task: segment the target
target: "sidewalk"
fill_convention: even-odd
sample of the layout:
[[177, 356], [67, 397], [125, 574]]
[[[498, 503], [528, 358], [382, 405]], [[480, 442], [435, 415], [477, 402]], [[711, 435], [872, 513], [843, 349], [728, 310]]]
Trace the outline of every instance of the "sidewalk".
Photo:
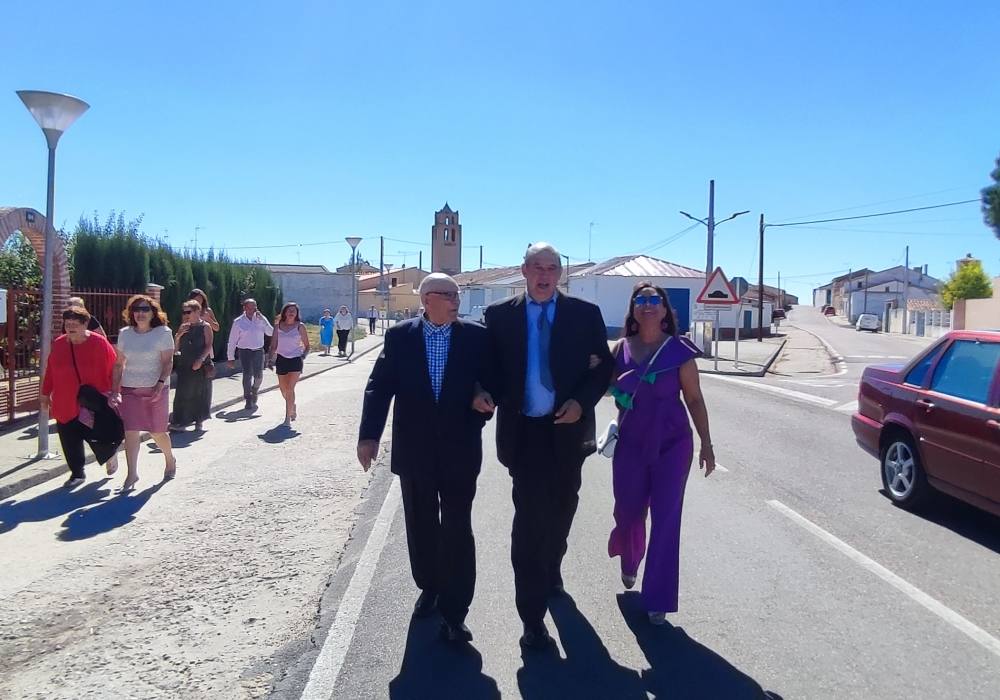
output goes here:
[[718, 341], [718, 359], [704, 357], [697, 360], [700, 373], [727, 375], [761, 377], [765, 375], [784, 347], [787, 337], [783, 334], [765, 338], [760, 343], [755, 338], [741, 339], [738, 344], [734, 341]]
[[[0, 435], [0, 500], [8, 498], [26, 489], [54, 478], [66, 476], [69, 472], [61, 455], [54, 459], [42, 460], [37, 458], [37, 425], [33, 422], [20, 426]], [[244, 403], [241, 374], [229, 372], [224, 363], [217, 363], [219, 375], [213, 382], [213, 414], [230, 406]], [[330, 356], [323, 356], [318, 352], [311, 352], [305, 361], [301, 380], [347, 364], [347, 360], [336, 358], [335, 352]], [[379, 349], [384, 341], [380, 329], [376, 335], [363, 338], [356, 342], [354, 360]], [[265, 370], [260, 393], [277, 390], [277, 378], [275, 372]], [[59, 451], [59, 441], [53, 422], [50, 427], [50, 451]], [[91, 452], [87, 448], [88, 472], [96, 469]], [[124, 456], [120, 455], [122, 470], [125, 466]], [[207, 425], [211, 430], [211, 420]]]

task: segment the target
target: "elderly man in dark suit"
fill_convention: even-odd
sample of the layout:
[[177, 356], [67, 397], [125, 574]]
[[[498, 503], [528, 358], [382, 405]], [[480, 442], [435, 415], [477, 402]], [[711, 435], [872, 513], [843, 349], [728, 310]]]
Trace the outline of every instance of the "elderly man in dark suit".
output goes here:
[[498, 407], [497, 439], [499, 460], [508, 468], [513, 480], [514, 517], [511, 554], [515, 577], [516, 606], [525, 628], [520, 641], [524, 647], [546, 647], [552, 642], [543, 621], [549, 596], [564, 593], [561, 565], [578, 502], [583, 460], [596, 450], [595, 406], [608, 388], [613, 367], [605, 325], [598, 306], [558, 292], [557, 286], [562, 273], [561, 256], [552, 245], [537, 242], [528, 248], [522, 268], [527, 284], [527, 293], [492, 305], [484, 313], [494, 360], [493, 383], [478, 391], [473, 407], [486, 414]]
[[393, 414], [391, 471], [399, 475], [412, 576], [421, 592], [413, 612], [416, 617], [429, 616], [437, 606], [443, 618], [442, 637], [453, 642], [470, 642], [473, 636], [464, 623], [474, 592], [476, 575], [475, 546], [471, 520], [471, 510], [482, 459], [481, 431], [488, 417], [472, 409], [477, 383], [483, 381], [488, 364], [489, 346], [485, 329], [479, 324], [458, 321], [459, 287], [451, 277], [437, 272], [424, 278], [419, 289], [425, 315], [397, 324], [386, 333], [383, 348], [370, 376], [365, 393], [357, 453], [366, 472], [377, 455], [391, 400], [395, 399]]

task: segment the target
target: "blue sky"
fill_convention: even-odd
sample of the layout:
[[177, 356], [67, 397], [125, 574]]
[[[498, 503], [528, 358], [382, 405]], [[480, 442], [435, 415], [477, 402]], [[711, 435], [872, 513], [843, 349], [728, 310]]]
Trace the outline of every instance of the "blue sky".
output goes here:
[[[53, 0], [40, 9], [24, 2], [4, 8], [5, 49], [0, 71], [0, 125], [6, 166], [0, 172], [0, 205], [45, 207], [44, 139], [13, 91], [42, 88], [77, 95], [92, 105], [59, 146], [56, 223], [71, 225], [82, 215], [114, 209], [145, 216], [144, 231], [187, 245], [200, 225], [199, 243], [270, 262], [344, 264], [349, 254], [344, 235], [363, 235], [362, 254], [377, 259], [377, 235], [387, 236], [387, 261], [400, 265], [399, 251], [428, 250], [433, 212], [447, 201], [461, 213], [466, 246], [484, 246], [487, 263], [513, 264], [531, 240], [548, 239], [577, 261], [588, 257], [588, 223], [594, 221], [594, 259], [648, 249], [688, 226], [678, 209], [705, 216], [709, 178], [717, 182], [717, 217], [748, 208], [753, 213], [718, 227], [716, 261], [731, 275], [756, 276], [757, 217], [776, 222], [836, 210], [846, 215], [977, 198], [1000, 151], [1000, 87], [994, 62], [1000, 2], [890, 3], [854, 2], [426, 2], [260, 2], [84, 3]], [[990, 274], [1000, 274], [1000, 247], [974, 204], [823, 228], [769, 230], [765, 261], [769, 284], [780, 270], [790, 291], [802, 293], [848, 267], [882, 268], [900, 262], [909, 243], [912, 261], [943, 277], [966, 252], [982, 258]], [[705, 233], [699, 228], [649, 254], [697, 268], [705, 265]], [[464, 267], [477, 267], [479, 250], [468, 248]], [[322, 243], [285, 248], [246, 247]]]

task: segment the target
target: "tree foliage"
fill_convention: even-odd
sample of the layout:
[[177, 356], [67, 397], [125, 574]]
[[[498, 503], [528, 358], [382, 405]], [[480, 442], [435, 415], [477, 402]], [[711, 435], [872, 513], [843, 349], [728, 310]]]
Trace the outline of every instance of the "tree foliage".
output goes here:
[[28, 239], [18, 232], [11, 236], [0, 251], [0, 287], [8, 289], [15, 288], [32, 288], [41, 286], [41, 269], [36, 252]]
[[941, 291], [942, 300], [947, 309], [952, 309], [956, 300], [963, 299], [971, 299], [990, 298], [993, 293], [991, 281], [985, 272], [980, 262], [976, 261], [960, 265], [944, 284]]
[[985, 222], [993, 231], [996, 236], [1000, 239], [1000, 156], [996, 162], [996, 167], [990, 175], [995, 183], [981, 190], [982, 198], [982, 208]]

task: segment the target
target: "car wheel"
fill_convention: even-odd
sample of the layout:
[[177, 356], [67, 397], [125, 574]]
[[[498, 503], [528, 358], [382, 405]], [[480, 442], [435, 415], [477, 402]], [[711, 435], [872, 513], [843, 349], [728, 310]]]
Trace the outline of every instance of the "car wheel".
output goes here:
[[926, 500], [930, 491], [918, 452], [910, 436], [898, 431], [891, 436], [882, 452], [881, 471], [883, 485], [891, 500], [896, 504], [904, 508], [910, 509], [918, 506]]

